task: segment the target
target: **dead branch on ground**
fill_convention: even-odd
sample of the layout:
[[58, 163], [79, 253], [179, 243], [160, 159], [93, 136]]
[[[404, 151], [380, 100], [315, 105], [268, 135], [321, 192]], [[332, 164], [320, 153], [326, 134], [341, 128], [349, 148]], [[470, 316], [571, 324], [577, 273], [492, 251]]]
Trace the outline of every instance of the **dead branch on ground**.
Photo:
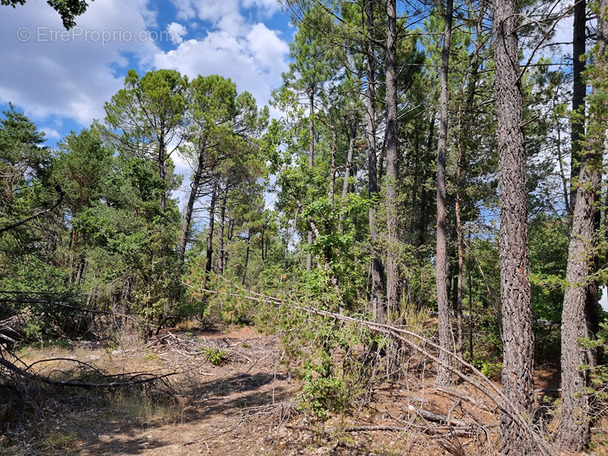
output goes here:
[[[327, 311], [269, 296], [247, 290], [224, 279], [242, 293], [235, 293], [204, 289], [197, 291], [209, 293], [226, 295], [274, 305], [285, 305], [289, 304], [290, 308], [302, 311], [306, 313], [361, 326], [372, 331], [403, 343], [407, 346], [433, 362], [446, 368], [454, 375], [480, 392], [496, 405], [497, 409], [509, 416], [537, 448], [542, 455], [549, 456], [557, 456], [555, 452], [544, 438], [522, 414], [506, 397], [499, 388], [495, 385], [476, 368], [457, 354], [443, 348], [424, 337], [401, 326], [395, 326], [364, 320], [359, 318]], [[444, 351], [459, 365], [455, 366], [450, 362], [446, 363], [426, 348], [427, 346], [437, 352]], [[463, 373], [463, 368], [467, 370], [470, 374]], [[192, 287], [189, 283], [184, 285]]]

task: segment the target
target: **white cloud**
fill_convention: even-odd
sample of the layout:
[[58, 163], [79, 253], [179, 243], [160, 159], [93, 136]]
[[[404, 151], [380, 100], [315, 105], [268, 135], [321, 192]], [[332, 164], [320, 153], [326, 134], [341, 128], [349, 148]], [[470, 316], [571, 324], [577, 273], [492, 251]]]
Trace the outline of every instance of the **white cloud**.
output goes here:
[[241, 6], [239, 0], [171, 0], [178, 11], [178, 18], [191, 19], [195, 17], [209, 23], [213, 29], [217, 29], [228, 32], [232, 35], [242, 34], [247, 26], [246, 22], [240, 12]]
[[171, 2], [177, 10], [177, 19], [187, 20], [192, 19], [196, 17], [196, 12], [192, 4], [192, 0], [171, 0]]
[[[158, 12], [151, 8], [151, 0], [134, 0], [127, 2], [116, 0], [90, 1], [87, 13], [77, 18], [77, 25], [71, 32], [66, 32], [57, 13], [44, 2], [29, 2], [16, 8], [3, 7], [0, 17], [0, 54], [3, 58], [0, 74], [0, 103], [13, 102], [35, 121], [54, 126], [49, 131], [49, 139], [56, 131], [64, 133], [61, 121], [71, 119], [81, 126], [88, 126], [94, 118], [101, 119], [105, 116], [103, 105], [122, 87], [127, 69], [134, 68], [141, 74], [152, 68], [174, 68], [189, 76], [219, 74], [231, 78], [238, 86], [239, 91], [249, 90], [261, 104], [267, 103], [271, 89], [281, 84], [281, 72], [287, 69], [288, 45], [278, 32], [252, 18], [270, 14], [278, 8], [274, 0], [170, 0], [176, 11], [165, 3]], [[162, 50], [155, 38], [164, 40]], [[247, 19], [242, 15], [243, 8], [247, 8]], [[197, 40], [185, 40], [197, 34]], [[167, 46], [176, 48], [167, 52]]]
[[286, 56], [289, 52], [289, 45], [279, 37], [276, 31], [269, 30], [263, 23], [258, 23], [252, 27], [251, 31], [246, 35], [247, 46], [255, 58], [274, 78], [278, 76], [288, 67], [284, 61]]
[[78, 18], [76, 27], [71, 31], [65, 31], [56, 12], [46, 5], [30, 2], [16, 8], [3, 8], [0, 26], [0, 52], [3, 57], [3, 64], [0, 68], [0, 102], [10, 101], [24, 108], [28, 115], [41, 118], [51, 115], [57, 115], [72, 118], [82, 125], [87, 125], [95, 118], [104, 117], [103, 104], [123, 85], [123, 76], [117, 74], [117, 69], [129, 66], [129, 57], [148, 63], [159, 49], [145, 32], [154, 16], [147, 7], [147, 1], [121, 2], [117, 0], [91, 2], [86, 13]]
[[209, 32], [202, 40], [189, 40], [184, 42], [175, 50], [157, 54], [154, 63], [157, 68], [173, 68], [191, 77], [195, 77], [199, 74], [205, 75], [218, 74], [232, 79], [237, 85], [239, 91], [248, 91], [252, 93], [260, 105], [267, 103], [272, 89], [281, 84], [281, 73], [288, 69], [287, 56], [289, 51], [288, 44], [279, 37], [276, 31], [269, 30], [264, 24], [260, 23], [252, 26], [247, 34], [243, 36], [234, 36], [225, 31], [219, 31]]
[[175, 22], [171, 22], [167, 27], [167, 31], [169, 32], [171, 41], [175, 44], [180, 44], [183, 42], [183, 38], [187, 33], [186, 27], [181, 24]]
[[247, 8], [255, 7], [261, 10], [262, 14], [268, 17], [275, 13], [275, 12], [279, 10], [279, 0], [243, 0], [243, 6]]
[[41, 130], [45, 135], [46, 138], [55, 139], [57, 139], [56, 140], [61, 138], [61, 134], [55, 129], [47, 127], [45, 127], [41, 128]]

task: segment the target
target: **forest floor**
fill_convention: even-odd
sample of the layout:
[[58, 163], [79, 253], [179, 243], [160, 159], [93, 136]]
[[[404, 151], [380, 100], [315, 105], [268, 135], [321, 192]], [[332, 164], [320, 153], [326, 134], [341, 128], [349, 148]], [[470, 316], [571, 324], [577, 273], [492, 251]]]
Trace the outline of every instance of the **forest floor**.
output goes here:
[[[278, 337], [259, 334], [252, 328], [232, 327], [225, 331], [209, 332], [168, 331], [148, 343], [123, 341], [118, 348], [82, 343], [69, 348], [30, 349], [21, 354], [28, 364], [53, 357], [56, 361], [37, 363], [38, 373], [48, 374], [66, 371], [73, 358], [92, 364], [108, 373], [143, 372], [158, 374], [178, 373], [153, 386], [143, 386], [135, 390], [109, 393], [71, 388], [65, 388], [38, 404], [38, 411], [26, 425], [0, 437], [0, 454], [5, 456], [46, 455], [52, 456], [85, 455], [225, 455], [234, 456], [257, 455], [393, 455], [414, 454], [437, 455], [492, 454], [496, 452], [498, 413], [493, 405], [472, 388], [461, 385], [454, 390], [437, 391], [434, 387], [430, 365], [417, 366], [400, 382], [379, 384], [367, 393], [367, 401], [356, 400], [347, 416], [333, 417], [323, 422], [298, 409], [298, 397], [303, 383], [290, 375]], [[537, 373], [539, 388], [555, 388], [555, 367], [545, 366]], [[453, 423], [452, 427], [420, 415], [419, 410], [446, 417]], [[599, 448], [597, 455], [608, 454]]]

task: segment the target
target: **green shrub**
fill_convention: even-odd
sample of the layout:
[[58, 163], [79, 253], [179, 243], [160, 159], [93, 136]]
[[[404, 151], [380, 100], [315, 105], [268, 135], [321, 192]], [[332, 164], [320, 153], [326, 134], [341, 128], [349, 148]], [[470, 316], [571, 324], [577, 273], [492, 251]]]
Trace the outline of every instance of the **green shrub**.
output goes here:
[[222, 364], [226, 361], [226, 352], [222, 350], [216, 348], [210, 347], [204, 349], [205, 354], [209, 362], [215, 366], [218, 366]]

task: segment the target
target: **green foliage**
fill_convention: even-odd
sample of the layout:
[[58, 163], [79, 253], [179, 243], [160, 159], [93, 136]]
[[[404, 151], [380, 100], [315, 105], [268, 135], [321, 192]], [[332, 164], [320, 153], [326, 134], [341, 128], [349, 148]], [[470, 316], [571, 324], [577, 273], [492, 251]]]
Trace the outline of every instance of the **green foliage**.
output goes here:
[[226, 361], [226, 352], [222, 350], [212, 347], [208, 347], [203, 350], [209, 362], [215, 366], [219, 366]]
[[[84, 0], [47, 0], [47, 4], [53, 8], [60, 15], [63, 25], [67, 29], [72, 29], [76, 24], [76, 17], [84, 13], [88, 6], [88, 2]], [[24, 5], [27, 0], [2, 0], [0, 4], [8, 6], [16, 7], [16, 5]]]
[[596, 402], [596, 408], [603, 407], [608, 400], [608, 363], [606, 363], [608, 356], [608, 321], [603, 321], [600, 326], [597, 336], [593, 339], [586, 338], [579, 341], [583, 347], [596, 351], [600, 354], [598, 366], [580, 366], [580, 368], [588, 371], [589, 377], [589, 381], [584, 393], [592, 396]]
[[499, 378], [502, 371], [502, 362], [496, 361], [493, 356], [491, 359], [481, 359], [473, 360], [472, 364], [480, 370], [483, 375], [490, 379], [496, 380]]
[[351, 404], [352, 398], [351, 393], [345, 384], [344, 380], [334, 377], [327, 378], [318, 376], [314, 377], [314, 370], [305, 375], [304, 380], [306, 382], [302, 389], [300, 409], [310, 411], [317, 417], [324, 420], [328, 418], [330, 413], [342, 413], [346, 412]]

